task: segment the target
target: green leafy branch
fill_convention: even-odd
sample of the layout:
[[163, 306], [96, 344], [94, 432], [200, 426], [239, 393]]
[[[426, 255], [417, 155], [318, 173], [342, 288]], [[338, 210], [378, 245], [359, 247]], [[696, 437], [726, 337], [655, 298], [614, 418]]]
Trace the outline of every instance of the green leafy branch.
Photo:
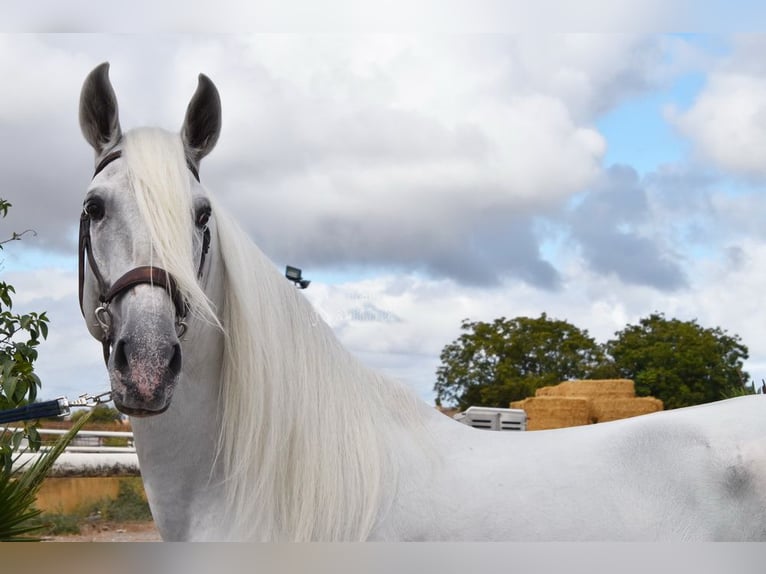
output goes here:
[[[39, 452], [41, 441], [36, 422], [25, 422], [14, 428], [0, 428], [0, 540], [13, 540], [30, 539], [29, 534], [40, 526], [31, 525], [29, 519], [40, 514], [34, 505], [40, 485], [55, 461], [89, 417], [84, 416], [49, 450], [39, 455], [32, 461], [18, 465], [22, 451]], [[36, 400], [41, 381], [34, 371], [34, 364], [38, 357], [38, 346], [48, 335], [48, 318], [46, 313], [31, 312], [21, 314], [13, 312], [13, 295], [17, 294], [13, 285], [0, 281], [0, 410], [8, 410], [24, 406]], [[19, 240], [26, 234], [34, 231], [28, 230], [21, 233], [12, 233], [11, 237], [0, 242], [0, 251], [7, 242]], [[0, 217], [5, 218], [11, 205], [8, 201], [0, 198]]]

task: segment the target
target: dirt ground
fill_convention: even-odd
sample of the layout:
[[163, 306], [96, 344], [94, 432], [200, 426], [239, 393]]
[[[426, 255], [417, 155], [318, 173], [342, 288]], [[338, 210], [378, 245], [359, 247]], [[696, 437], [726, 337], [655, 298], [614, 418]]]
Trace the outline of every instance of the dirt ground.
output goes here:
[[80, 534], [45, 537], [44, 541], [55, 542], [160, 542], [161, 538], [153, 522], [144, 523], [106, 523], [90, 526], [83, 526]]

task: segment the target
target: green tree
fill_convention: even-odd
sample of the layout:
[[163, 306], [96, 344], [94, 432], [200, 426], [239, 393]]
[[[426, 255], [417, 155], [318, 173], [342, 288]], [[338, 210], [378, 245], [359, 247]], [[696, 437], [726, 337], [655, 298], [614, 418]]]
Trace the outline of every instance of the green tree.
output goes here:
[[[51, 450], [24, 466], [17, 464], [20, 451], [25, 438], [30, 450], [34, 452], [40, 449], [40, 438], [35, 423], [25, 422], [14, 426], [17, 430], [0, 427], [0, 541], [24, 539], [40, 526], [29, 526], [29, 520], [40, 513], [34, 506], [36, 494], [46, 474], [64, 448], [74, 436], [81, 425], [74, 425], [73, 429], [58, 441]], [[48, 334], [48, 317], [43, 313], [15, 314], [12, 309], [15, 290], [13, 286], [5, 282], [0, 282], [0, 410], [13, 409], [35, 401], [41, 383], [33, 368], [38, 355], [37, 347]], [[0, 198], [0, 217], [5, 218], [11, 204]], [[0, 242], [0, 251], [5, 243], [20, 239], [23, 234], [13, 233], [10, 238]], [[88, 420], [84, 417], [81, 424]]]
[[549, 319], [544, 312], [539, 318], [519, 317], [509, 320], [502, 317], [490, 323], [464, 320], [460, 328], [465, 332], [442, 350], [434, 389], [437, 394], [437, 403], [455, 405], [462, 409], [472, 405], [508, 407], [510, 402], [532, 396], [537, 388], [570, 379], [591, 377], [608, 366], [602, 349], [586, 332], [565, 321]]
[[606, 351], [611, 357], [620, 376], [634, 380], [637, 394], [641, 396], [653, 396], [662, 400], [666, 409], [676, 408], [710, 402], [747, 392], [749, 375], [742, 370], [744, 360], [748, 358], [748, 350], [737, 335], [729, 335], [720, 328], [704, 328], [695, 321], [682, 321], [675, 319], [666, 319], [663, 313], [655, 313], [615, 334], [616, 338], [606, 343]]
[[[11, 409], [35, 401], [40, 382], [32, 366], [38, 355], [37, 348], [41, 340], [47, 338], [48, 328], [48, 320], [45, 313], [16, 314], [12, 312], [12, 297], [16, 288], [0, 280], [0, 410]], [[4, 430], [0, 437], [0, 465], [4, 471], [9, 472], [12, 464], [13, 453], [25, 435], [33, 449], [39, 448], [40, 441], [35, 424], [25, 424], [22, 430], [11, 432]], [[0, 199], [0, 214], [4, 219], [11, 205], [7, 201]], [[0, 251], [5, 243], [18, 239], [20, 235], [14, 232], [10, 238], [0, 242]]]

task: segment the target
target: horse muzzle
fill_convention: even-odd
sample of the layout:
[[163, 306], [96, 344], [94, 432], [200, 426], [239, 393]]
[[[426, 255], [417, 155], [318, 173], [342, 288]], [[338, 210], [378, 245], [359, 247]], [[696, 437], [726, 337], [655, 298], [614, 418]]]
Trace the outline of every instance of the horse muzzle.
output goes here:
[[178, 381], [181, 369], [181, 349], [179, 343], [153, 345], [151, 340], [147, 341], [149, 347], [135, 341], [122, 338], [115, 345], [109, 367], [109, 374], [115, 406], [123, 413], [135, 416], [146, 416], [163, 413], [169, 407], [175, 387]]
[[[148, 416], [163, 413], [170, 405], [174, 390], [180, 377], [182, 366], [182, 353], [180, 341], [177, 335], [172, 313], [161, 313], [145, 311], [129, 313], [126, 321], [115, 322], [123, 328], [116, 329], [112, 350], [107, 364], [113, 400], [119, 411], [132, 416]], [[139, 299], [137, 292], [125, 294], [124, 307], [130, 307], [131, 299]], [[145, 291], [152, 291], [146, 286]], [[152, 309], [151, 304], [145, 309]]]

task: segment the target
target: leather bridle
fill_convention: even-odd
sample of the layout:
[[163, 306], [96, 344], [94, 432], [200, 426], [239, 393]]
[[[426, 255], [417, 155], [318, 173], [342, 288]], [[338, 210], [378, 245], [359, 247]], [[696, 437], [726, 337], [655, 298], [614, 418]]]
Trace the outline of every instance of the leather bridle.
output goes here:
[[[100, 271], [92, 252], [90, 228], [91, 218], [85, 207], [80, 218], [78, 260], [79, 301], [82, 314], [85, 316], [83, 301], [86, 262], [98, 285], [100, 307], [95, 310], [95, 317], [102, 329], [101, 339], [105, 363], [108, 363], [112, 341], [110, 304], [120, 295], [139, 285], [147, 284], [164, 288], [170, 296], [175, 309], [178, 338], [182, 337], [186, 329], [185, 321], [189, 308], [174, 279], [165, 269], [152, 266], [139, 266], [127, 272], [110, 285]], [[201, 278], [206, 257], [210, 244], [210, 231], [206, 224], [203, 228], [203, 242], [197, 277]], [[121, 157], [122, 152], [118, 150], [105, 156], [96, 167], [93, 177], [97, 175], [111, 162]], [[195, 166], [187, 161], [188, 167], [199, 183], [199, 176]]]

